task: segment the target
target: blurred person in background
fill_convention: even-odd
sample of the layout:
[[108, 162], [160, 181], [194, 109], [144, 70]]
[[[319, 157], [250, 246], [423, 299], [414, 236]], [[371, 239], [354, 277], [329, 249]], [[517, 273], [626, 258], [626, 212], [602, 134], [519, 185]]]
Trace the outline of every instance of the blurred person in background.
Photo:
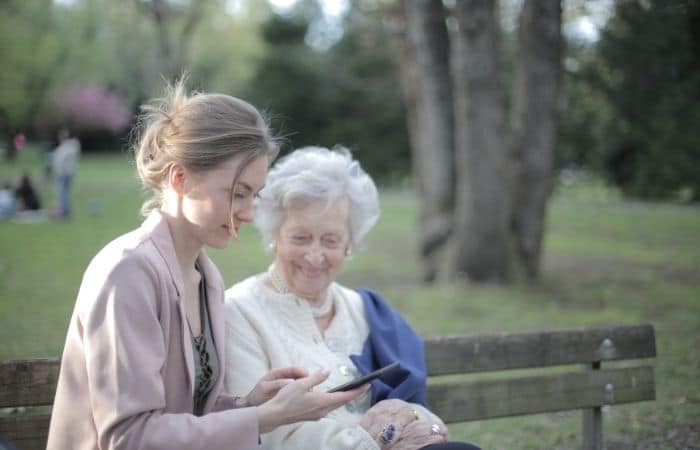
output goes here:
[[17, 152], [21, 151], [24, 147], [26, 143], [26, 138], [24, 133], [22, 132], [18, 132], [13, 138], [13, 145], [15, 152]]
[[43, 177], [45, 181], [49, 181], [52, 179], [53, 151], [59, 144], [57, 137], [52, 138], [47, 138], [40, 141], [39, 145], [43, 168]]
[[52, 157], [52, 171], [56, 186], [57, 205], [53, 213], [54, 218], [68, 219], [73, 214], [70, 195], [70, 190], [80, 155], [81, 149], [80, 141], [75, 137], [71, 137], [69, 129], [64, 127], [59, 131], [58, 136], [59, 144], [54, 151]]
[[16, 202], [14, 190], [11, 183], [8, 181], [0, 181], [1, 188], [0, 189], [0, 220], [6, 220], [12, 218], [15, 214], [17, 210], [17, 202]]
[[21, 177], [15, 190], [15, 197], [19, 200], [18, 209], [20, 211], [37, 211], [41, 209], [41, 203], [36, 189], [28, 174], [25, 172]]

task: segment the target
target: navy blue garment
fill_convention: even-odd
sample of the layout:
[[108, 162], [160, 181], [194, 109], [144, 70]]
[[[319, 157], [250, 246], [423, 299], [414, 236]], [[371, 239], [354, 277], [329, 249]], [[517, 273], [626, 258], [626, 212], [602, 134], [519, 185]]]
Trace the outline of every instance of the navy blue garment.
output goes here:
[[363, 300], [365, 313], [369, 328], [369, 334], [360, 355], [350, 355], [351, 359], [363, 375], [397, 361], [401, 367], [371, 382], [373, 405], [382, 400], [394, 398], [425, 405], [425, 396], [427, 373], [424, 355], [424, 348], [422, 340], [380, 294], [366, 289], [357, 289]]
[[435, 444], [429, 445], [421, 448], [420, 450], [481, 450], [480, 448], [474, 445], [469, 443], [457, 442], [448, 442], [450, 443]]
[[17, 448], [13, 443], [8, 440], [1, 434], [0, 435], [0, 450], [17, 450]]

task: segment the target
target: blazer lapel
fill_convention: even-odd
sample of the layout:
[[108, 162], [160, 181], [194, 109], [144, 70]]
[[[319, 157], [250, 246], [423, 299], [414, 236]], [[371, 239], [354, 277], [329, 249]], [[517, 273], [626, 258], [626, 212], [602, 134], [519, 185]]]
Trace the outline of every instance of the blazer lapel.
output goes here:
[[183, 300], [182, 302], [178, 296], [178, 312], [179, 310], [182, 326], [182, 346], [187, 368], [187, 373], [190, 384], [190, 394], [193, 398], [195, 390], [195, 367], [191, 333], [187, 324], [187, 318]]
[[168, 270], [177, 293], [177, 297], [176, 302], [180, 317], [181, 327], [183, 355], [187, 366], [187, 375], [190, 387], [190, 395], [194, 395], [195, 382], [194, 377], [195, 366], [194, 361], [194, 356], [191, 342], [191, 334], [187, 322], [187, 318], [183, 298], [184, 292], [184, 283], [182, 274], [175, 251], [171, 233], [167, 222], [160, 212], [155, 211], [151, 213], [142, 226], [149, 233], [156, 248], [163, 259]]

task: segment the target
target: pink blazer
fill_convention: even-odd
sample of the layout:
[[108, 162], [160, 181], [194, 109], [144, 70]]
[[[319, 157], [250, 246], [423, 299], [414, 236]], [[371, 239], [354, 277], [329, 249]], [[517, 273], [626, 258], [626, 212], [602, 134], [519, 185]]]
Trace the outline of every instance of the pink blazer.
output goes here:
[[[48, 438], [48, 450], [85, 449], [222, 449], [231, 450], [256, 448], [258, 444], [257, 408], [233, 409], [233, 398], [222, 394], [223, 372], [218, 378], [201, 417], [193, 416], [194, 374], [193, 353], [181, 295], [184, 291], [184, 284], [167, 223], [160, 213], [154, 212], [139, 228], [112, 241], [94, 257], [85, 272], [67, 334]], [[225, 367], [224, 354], [223, 279], [211, 260], [202, 252], [198, 257], [207, 285], [212, 330], [221, 367]]]

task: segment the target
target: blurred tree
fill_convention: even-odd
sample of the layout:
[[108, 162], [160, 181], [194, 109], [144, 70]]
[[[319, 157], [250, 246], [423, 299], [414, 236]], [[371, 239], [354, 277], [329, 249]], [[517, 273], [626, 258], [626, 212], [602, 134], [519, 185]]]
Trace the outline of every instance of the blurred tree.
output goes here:
[[693, 0], [646, 0], [617, 2], [613, 17], [608, 23], [595, 50], [595, 58], [591, 58], [582, 70], [582, 76], [592, 87], [600, 92], [611, 109], [611, 113], [600, 118], [604, 132], [598, 143], [603, 159], [604, 169], [610, 180], [632, 196], [650, 199], [660, 199], [680, 196], [693, 201], [700, 201], [700, 102], [700, 2]]
[[366, 170], [380, 181], [395, 181], [403, 179], [410, 171], [411, 157], [401, 92], [398, 88], [398, 68], [394, 61], [392, 47], [386, 43], [391, 42], [391, 31], [386, 23], [386, 11], [382, 5], [356, 5], [345, 20], [343, 38], [324, 53], [322, 69], [322, 89], [323, 109], [328, 115], [328, 126], [323, 129], [319, 141], [325, 145], [340, 143], [351, 148]]
[[454, 202], [454, 133], [453, 106], [450, 77], [449, 39], [446, 26], [447, 12], [441, 1], [408, 0], [399, 4], [397, 17], [400, 24], [397, 31], [403, 35], [398, 39], [399, 49], [398, 55], [402, 68], [401, 75], [404, 100], [407, 104], [407, 120], [412, 143], [413, 168], [421, 201], [421, 227], [420, 250], [423, 261], [423, 280], [430, 282], [437, 278], [439, 263], [439, 250], [450, 235]]
[[321, 90], [321, 56], [305, 44], [304, 40], [309, 24], [308, 19], [299, 14], [286, 16], [274, 14], [263, 26], [262, 33], [265, 48], [263, 53], [256, 62], [254, 74], [245, 94], [255, 105], [274, 112], [273, 124], [287, 139], [292, 146], [313, 145], [320, 145], [320, 132], [329, 122], [322, 105]]
[[597, 173], [603, 173], [602, 143], [606, 140], [605, 123], [610, 120], [613, 113], [602, 91], [595, 88], [585, 79], [582, 73], [584, 67], [593, 62], [595, 49], [592, 44], [578, 45], [569, 43], [565, 60], [562, 81], [562, 101], [559, 132], [559, 143], [555, 156], [555, 167], [559, 170], [587, 170]]
[[[546, 206], [551, 188], [553, 157], [557, 133], [562, 40], [561, 31], [562, 10], [560, 0], [525, 0], [520, 11], [514, 77], [502, 65], [501, 22], [497, 3], [492, 0], [463, 0], [454, 3], [453, 17], [446, 21], [440, 17], [442, 2], [431, 0], [404, 0], [405, 24], [403, 39], [404, 94], [409, 108], [409, 125], [420, 129], [411, 131], [414, 154], [427, 154], [431, 158], [448, 158], [442, 163], [456, 166], [457, 176], [451, 187], [457, 194], [451, 215], [455, 260], [450, 269], [452, 276], [477, 281], [504, 281], [520, 278], [530, 281], [537, 279]], [[454, 136], [455, 160], [450, 159], [450, 139], [435, 137], [437, 128], [444, 134], [450, 112], [454, 114]], [[449, 35], [451, 79], [443, 74], [448, 40], [444, 38], [450, 20], [454, 29]], [[513, 78], [510, 123], [507, 119], [507, 91], [503, 81]], [[417, 177], [426, 176], [425, 183], [442, 184], [444, 180], [428, 174], [426, 168], [418, 168]], [[440, 92], [453, 92], [454, 110], [436, 101], [443, 96]], [[431, 93], [432, 108], [427, 115], [420, 100], [423, 91]], [[423, 260], [429, 274], [434, 269], [435, 261]], [[422, 204], [435, 201], [422, 191]], [[430, 233], [423, 222], [423, 235]], [[433, 86], [437, 83], [443, 84], [439, 90]]]
[[456, 259], [452, 272], [458, 277], [479, 281], [503, 281], [509, 278], [508, 229], [511, 200], [505, 133], [506, 129], [504, 95], [503, 87], [500, 81], [500, 33], [496, 3], [490, 0], [470, 0], [457, 3], [454, 11], [459, 30], [455, 35], [454, 52], [454, 76], [456, 103], [455, 111], [457, 159], [457, 200], [454, 217], [455, 225]]
[[[54, 136], [57, 128], [67, 117], [61, 116], [67, 109], [59, 107], [60, 99], [66, 91], [78, 86], [95, 88], [120, 95], [132, 113], [146, 99], [162, 93], [163, 78], [170, 66], [162, 67], [155, 24], [152, 18], [143, 14], [140, 8], [149, 6], [135, 1], [87, 0], [71, 2], [7, 0], [0, 9], [0, 43], [5, 71], [0, 72], [0, 135], [7, 140], [18, 130], [24, 130], [30, 139]], [[245, 0], [237, 10], [226, 10], [224, 0], [208, 0], [201, 3], [199, 24], [207, 24], [207, 28], [192, 26], [186, 33], [189, 52], [182, 50], [193, 88], [238, 94], [252, 73], [252, 55], [261, 49], [258, 27], [271, 13], [266, 0]], [[80, 135], [87, 150], [96, 148], [113, 150], [125, 146], [125, 135], [97, 130], [91, 126], [91, 135]], [[182, 26], [185, 19], [173, 12], [169, 22], [170, 30]], [[178, 8], [190, 3], [172, 0]]]
[[[268, 20], [272, 13], [266, 0], [225, 1], [219, 0], [207, 2], [203, 26], [198, 27], [192, 38], [191, 47], [191, 60], [188, 70], [192, 86], [208, 91], [223, 92], [239, 96], [243, 94], [248, 84], [254, 81], [255, 63], [265, 49], [260, 26]], [[232, 4], [238, 5], [236, 9], [230, 10]], [[229, 4], [229, 11], [225, 8]]]
[[[51, 0], [28, 2], [21, 0], [6, 0], [0, 10], [0, 53], [3, 59], [3, 69], [0, 73], [0, 136], [9, 141], [17, 131], [22, 130], [31, 137], [33, 133], [33, 119], [45, 104], [51, 92], [53, 69], [63, 57], [66, 51], [60, 46], [53, 14], [53, 4]], [[9, 160], [14, 157], [13, 147], [8, 141], [7, 147]]]
[[109, 89], [95, 84], [75, 84], [57, 92], [56, 99], [58, 114], [62, 122], [70, 127], [72, 133], [81, 137], [82, 146], [90, 148], [104, 148], [115, 136], [119, 136], [126, 132], [128, 126], [132, 124], [132, 111], [125, 103], [121, 92], [116, 89]]
[[165, 78], [172, 81], [180, 77], [189, 66], [190, 55], [189, 50], [194, 31], [201, 22], [204, 15], [205, 6], [208, 0], [171, 1], [163, 0], [134, 0], [135, 5], [151, 19], [156, 32], [158, 47], [159, 65]]
[[551, 191], [554, 158], [559, 118], [559, 99], [562, 69], [561, 64], [563, 46], [562, 31], [562, 6], [559, 0], [543, 0], [531, 1], [525, 0], [520, 16], [518, 33], [519, 41], [511, 117], [510, 153], [513, 170], [512, 202], [510, 224], [513, 241], [514, 269], [520, 271], [519, 277], [531, 280], [538, 278], [547, 202]]
[[410, 160], [404, 115], [400, 93], [395, 89], [397, 74], [391, 56], [391, 49], [385, 45], [388, 39], [388, 29], [383, 25], [381, 11], [355, 8], [346, 19], [342, 39], [327, 49], [314, 49], [307, 41], [310, 24], [322, 13], [317, 1], [299, 2], [296, 8], [285, 15], [273, 15], [263, 27], [265, 50], [259, 60], [246, 95], [255, 104], [273, 112], [273, 124], [287, 139], [289, 148], [311, 145], [331, 146], [338, 144], [348, 146], [372, 175], [381, 179], [408, 172]]

